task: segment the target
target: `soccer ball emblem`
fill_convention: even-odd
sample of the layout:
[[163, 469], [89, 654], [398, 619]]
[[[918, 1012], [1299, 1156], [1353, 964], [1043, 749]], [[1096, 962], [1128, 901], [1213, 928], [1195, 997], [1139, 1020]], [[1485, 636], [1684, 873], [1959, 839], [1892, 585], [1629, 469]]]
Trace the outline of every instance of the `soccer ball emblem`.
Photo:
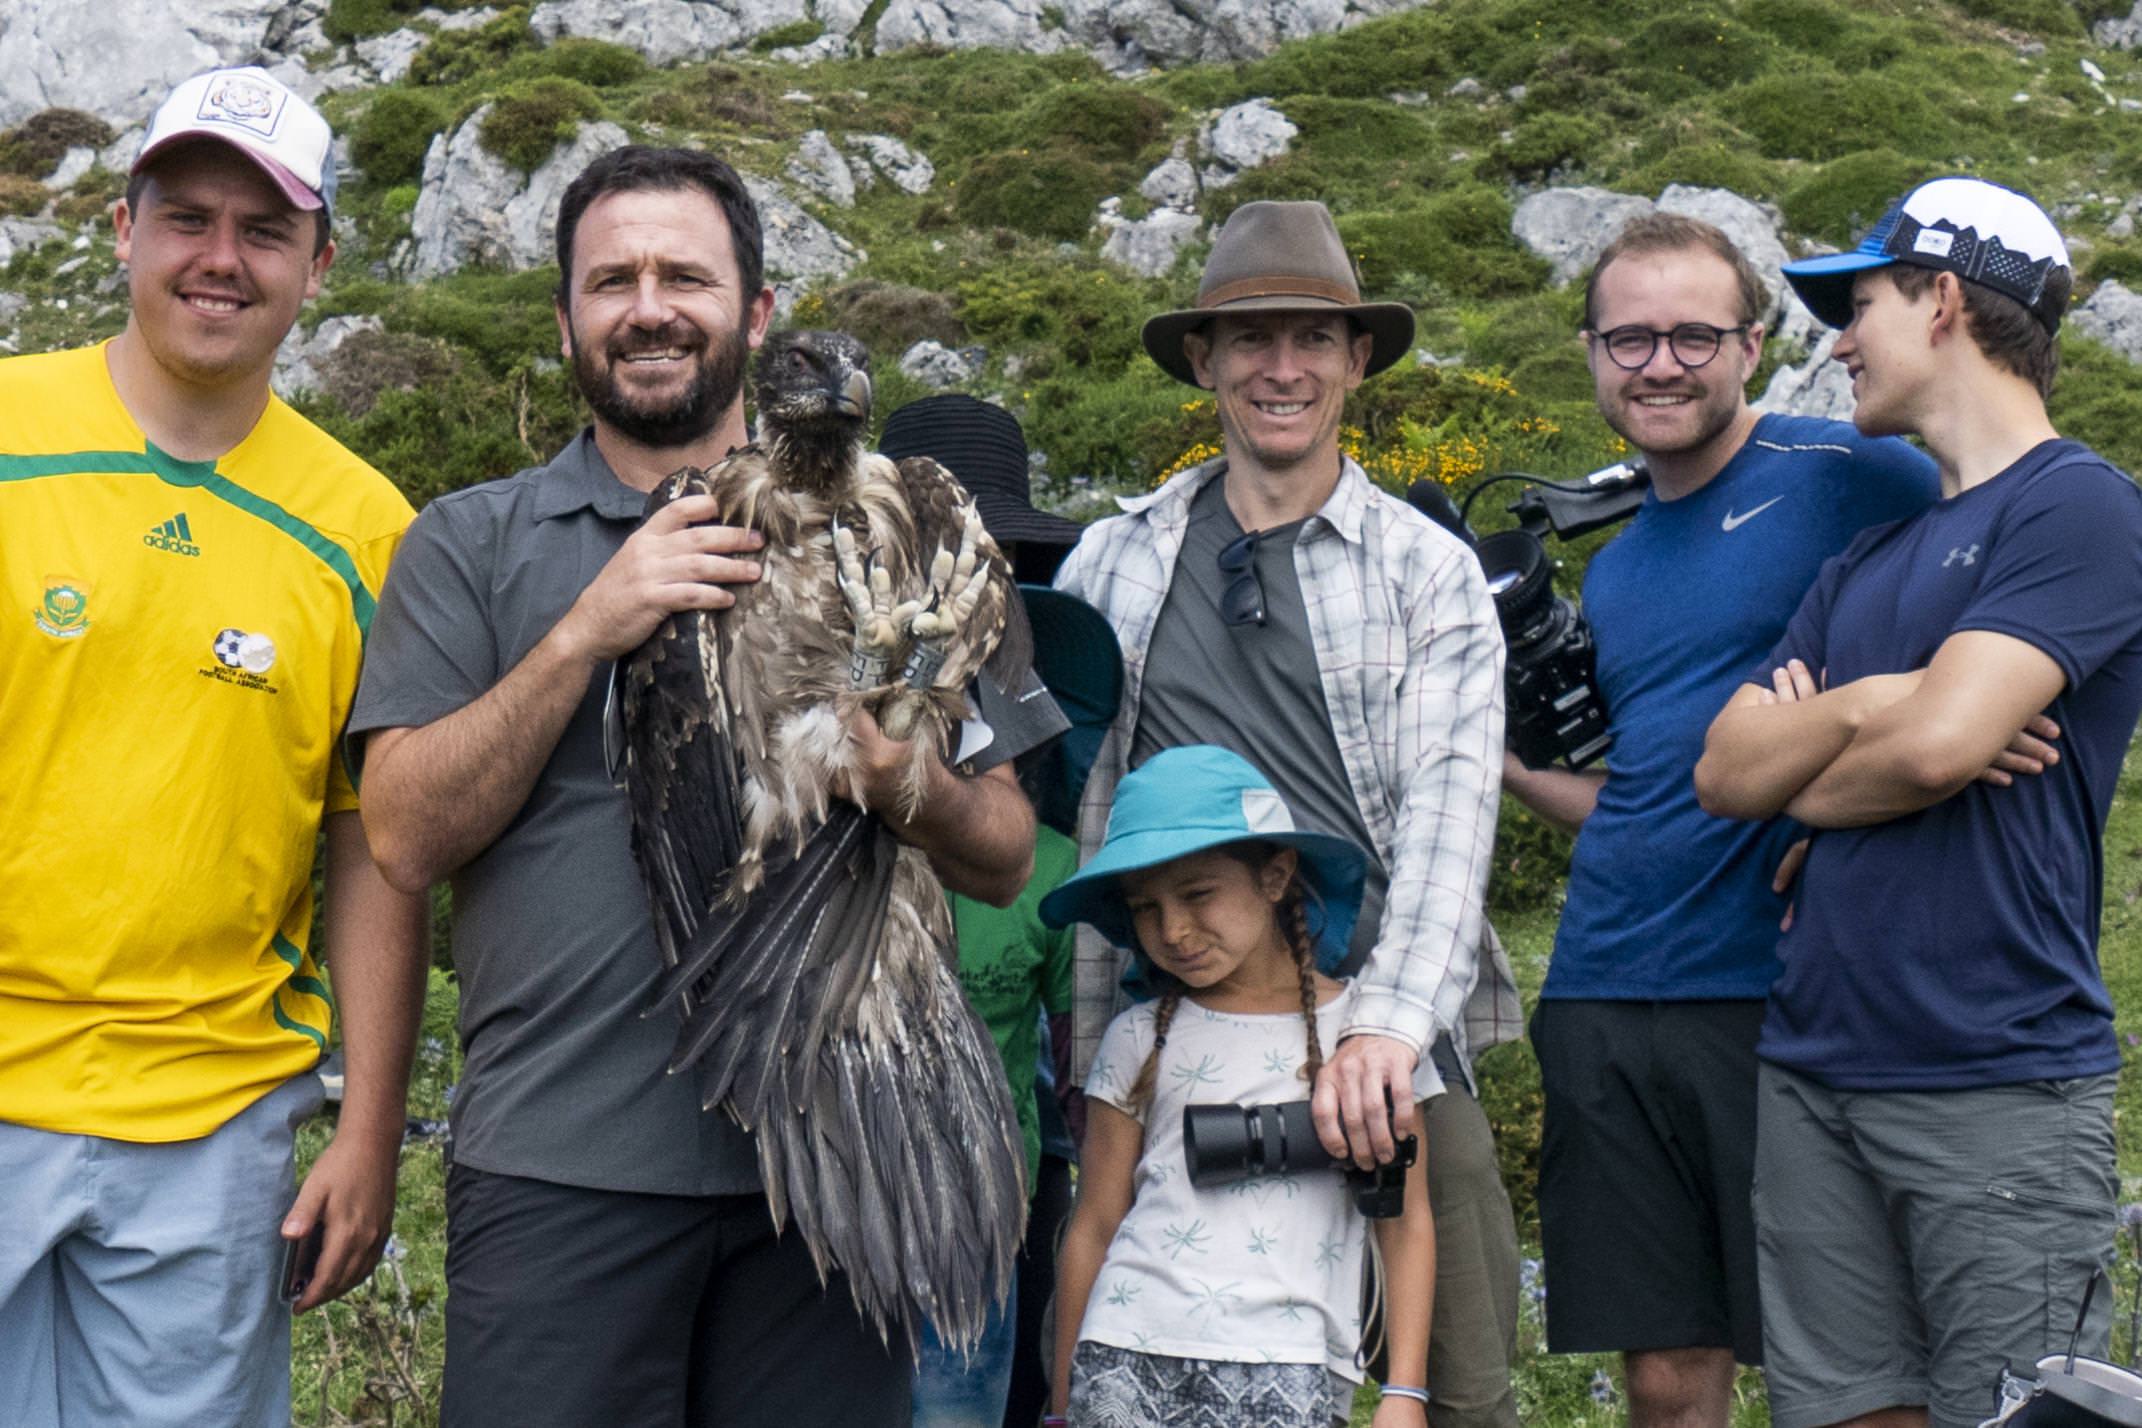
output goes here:
[[264, 675], [275, 663], [277, 652], [273, 639], [263, 634], [252, 634], [233, 628], [225, 628], [216, 635], [212, 648], [216, 659], [227, 667], [244, 670], [255, 675]]
[[225, 666], [232, 668], [241, 668], [239, 649], [245, 638], [245, 632], [234, 628], [225, 628], [216, 635], [213, 642], [213, 651], [216, 659]]

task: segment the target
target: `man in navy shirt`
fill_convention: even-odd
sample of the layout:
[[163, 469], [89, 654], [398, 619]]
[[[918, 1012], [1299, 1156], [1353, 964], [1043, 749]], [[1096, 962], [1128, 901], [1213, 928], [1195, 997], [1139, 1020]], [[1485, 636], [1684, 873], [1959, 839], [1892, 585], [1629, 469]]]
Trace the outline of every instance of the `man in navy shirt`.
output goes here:
[[1606, 774], [1505, 765], [1504, 787], [1549, 821], [1578, 831], [1567, 901], [1533, 1030], [1546, 1100], [1540, 1180], [1550, 1348], [1558, 1352], [1622, 1351], [1634, 1424], [1727, 1424], [1736, 1363], [1762, 1359], [1750, 1190], [1754, 1150], [1755, 1042], [1786, 898], [1773, 883], [1798, 832], [1786, 819], [1754, 825], [1712, 818], [1698, 808], [1690, 779], [1708, 722], [1754, 662], [1773, 646], [1821, 566], [1863, 527], [1923, 510], [1937, 495], [1932, 463], [1900, 441], [1867, 441], [1846, 424], [1755, 412], [1745, 401], [1771, 296], [1743, 255], [1712, 225], [1660, 212], [1632, 221], [1604, 251], [1588, 286], [1585, 332], [1601, 415], [1636, 448], [1652, 475], [1652, 493], [1629, 527], [1591, 560], [1583, 593], [1614, 737]]
[[[2097, 958], [2104, 821], [2142, 702], [2142, 492], [2088, 449], [2057, 437], [2044, 412], [2071, 275], [2066, 247], [2043, 211], [2023, 196], [1976, 179], [1938, 179], [1900, 199], [1856, 250], [1785, 269], [1815, 314], [1843, 330], [1834, 352], [1852, 374], [1861, 432], [1919, 434], [1939, 462], [1944, 500], [1918, 517], [1865, 532], [1824, 571], [1783, 638], [1715, 720], [1696, 779], [1706, 809], [1760, 819], [1784, 812], [1817, 829], [1761, 1033], [1756, 1208], [1772, 1421], [1782, 1428], [1834, 1423], [1970, 1425], [1990, 1415], [2003, 1362], [2028, 1365], [2064, 1345], [2092, 1273], [2111, 1255], [2116, 1187], [2111, 1095], [2119, 1058]], [[2110, 1307], [2102, 1294], [2083, 1338], [2084, 1352], [2104, 1351]]]

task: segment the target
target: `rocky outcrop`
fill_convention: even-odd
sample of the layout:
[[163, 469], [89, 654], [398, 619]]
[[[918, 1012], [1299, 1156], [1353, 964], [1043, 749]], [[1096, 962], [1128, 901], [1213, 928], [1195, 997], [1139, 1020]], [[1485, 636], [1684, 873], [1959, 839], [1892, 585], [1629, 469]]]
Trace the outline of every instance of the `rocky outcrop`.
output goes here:
[[1337, 31], [1372, 17], [1414, 7], [1421, 0], [1188, 0], [1066, 0], [1061, 7], [1068, 37], [1091, 51], [1108, 67], [1120, 71], [1197, 62], [1242, 60], [1264, 56], [1288, 40]]
[[1198, 153], [1210, 161], [1199, 175], [1204, 188], [1220, 188], [1232, 183], [1242, 171], [1257, 167], [1285, 154], [1299, 130], [1268, 98], [1255, 98], [1225, 109], [1199, 132]]
[[2093, 38], [2101, 45], [2130, 51], [2142, 43], [2142, 0], [2138, 1], [2125, 17], [2110, 17], [2097, 21], [2092, 30]]
[[1565, 285], [1588, 272], [1611, 237], [1626, 221], [1653, 208], [1649, 199], [1590, 187], [1550, 188], [1527, 196], [1514, 209], [1511, 233], [1521, 246], [1549, 263], [1556, 285]]
[[383, 330], [382, 320], [373, 316], [335, 316], [322, 320], [309, 336], [295, 326], [277, 351], [270, 382], [276, 392], [287, 399], [301, 392], [316, 392], [326, 389], [321, 368], [342, 345], [358, 333], [377, 333]]
[[802, 291], [845, 275], [864, 259], [863, 251], [805, 211], [789, 195], [773, 183], [747, 174], [744, 181], [759, 211], [764, 243], [765, 273], [776, 294], [776, 312], [784, 317]]
[[324, 13], [327, 0], [292, 0], [282, 6], [255, 0], [142, 0], [135, 3], [84, 4], [79, 0], [7, 0], [0, 8], [0, 126], [12, 125], [44, 109], [61, 105], [90, 111], [119, 127], [146, 119], [177, 82], [212, 66], [279, 59], [265, 48], [271, 29], [290, 37], [303, 28], [303, 17]]
[[788, 177], [820, 198], [844, 208], [854, 205], [856, 193], [856, 177], [848, 161], [834, 146], [824, 131], [814, 129], [804, 134], [786, 169]]
[[1095, 224], [1106, 233], [1100, 256], [1146, 277], [1161, 277], [1172, 271], [1182, 253], [1202, 235], [1204, 224], [1197, 212], [1162, 206], [1135, 220], [1122, 217], [1120, 198], [1111, 198], [1103, 201]]
[[1753, 404], [1760, 410], [1849, 421], [1855, 405], [1849, 375], [1841, 364], [1830, 359], [1837, 334], [1836, 330], [1824, 329], [1817, 343], [1803, 363], [1777, 369], [1760, 399]]
[[2142, 361], [2142, 296], [2115, 280], [2107, 280], [2099, 285], [2087, 300], [2075, 308], [2069, 316], [2069, 329], [2115, 350], [2132, 361]]
[[482, 106], [452, 132], [435, 137], [426, 157], [420, 194], [412, 217], [407, 272], [416, 279], [437, 276], [476, 262], [520, 269], [538, 265], [553, 258], [555, 217], [565, 186], [596, 156], [628, 141], [624, 129], [607, 122], [587, 125], [530, 175], [523, 175], [481, 146], [481, 128], [491, 106]]
[[647, 0], [545, 0], [530, 13], [531, 29], [546, 41], [565, 36], [594, 38], [636, 49], [658, 67], [701, 59], [743, 46], [764, 32], [814, 18], [807, 0]]
[[949, 348], [933, 340], [924, 339], [915, 343], [903, 353], [898, 364], [901, 372], [925, 387], [938, 390], [954, 387], [970, 381], [979, 374], [986, 359], [986, 352], [981, 347]]
[[926, 46], [963, 49], [986, 48], [1048, 53], [1064, 48], [1070, 42], [1062, 30], [1055, 27], [1043, 0], [891, 0], [876, 24], [875, 45], [881, 53]]
[[935, 170], [929, 159], [915, 152], [897, 138], [881, 134], [850, 135], [845, 143], [857, 156], [852, 162], [853, 175], [858, 186], [867, 188], [880, 176], [908, 194], [919, 195], [928, 191], [934, 182]]

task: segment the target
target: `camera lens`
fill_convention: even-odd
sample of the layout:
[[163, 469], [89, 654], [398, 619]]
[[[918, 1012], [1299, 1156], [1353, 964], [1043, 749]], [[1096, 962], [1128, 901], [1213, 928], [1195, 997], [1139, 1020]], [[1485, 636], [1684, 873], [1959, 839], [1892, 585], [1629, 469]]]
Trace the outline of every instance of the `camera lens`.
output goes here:
[[1274, 1105], [1196, 1104], [1185, 1106], [1183, 1134], [1190, 1179], [1195, 1186], [1211, 1186], [1284, 1171], [1329, 1169], [1335, 1164], [1316, 1136], [1307, 1100]]
[[1497, 607], [1499, 620], [1512, 646], [1522, 646], [1537, 638], [1551, 613], [1555, 598], [1551, 577], [1553, 567], [1539, 538], [1521, 529], [1495, 533], [1480, 540], [1477, 555]]

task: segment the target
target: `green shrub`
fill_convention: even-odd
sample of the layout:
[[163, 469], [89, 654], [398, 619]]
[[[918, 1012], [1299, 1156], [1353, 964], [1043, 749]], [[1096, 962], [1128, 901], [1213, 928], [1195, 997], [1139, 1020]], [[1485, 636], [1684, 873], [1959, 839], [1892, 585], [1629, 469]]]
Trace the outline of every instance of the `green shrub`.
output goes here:
[[1579, 113], [1549, 112], [1536, 114], [1521, 121], [1477, 166], [1484, 176], [1500, 175], [1522, 181], [1543, 181], [1559, 171], [1579, 167], [1604, 138], [1605, 128], [1591, 117]]
[[101, 149], [113, 142], [116, 136], [108, 123], [84, 111], [66, 108], [49, 108], [32, 116], [19, 125], [0, 134], [0, 172], [38, 180], [51, 173], [70, 149], [81, 147]]
[[917, 287], [868, 279], [847, 283], [813, 296], [815, 311], [810, 323], [850, 332], [879, 354], [896, 356], [918, 341], [933, 340], [950, 347], [966, 343], [968, 334], [956, 315], [953, 300], [941, 293]]
[[430, 94], [402, 87], [380, 90], [356, 121], [344, 128], [349, 137], [351, 157], [372, 183], [388, 187], [420, 179], [424, 158], [434, 135], [448, 123], [446, 106]]
[[1510, 233], [1512, 207], [1504, 190], [1481, 184], [1468, 184], [1405, 207], [1338, 214], [1339, 229], [1356, 261], [1365, 291], [1413, 301], [1427, 294], [1410, 290], [1404, 280], [1410, 274], [1434, 288], [1483, 298], [1532, 291], [1547, 279], [1548, 266], [1517, 247]]
[[411, 388], [384, 390], [362, 417], [350, 416], [329, 399], [311, 402], [308, 411], [326, 430], [392, 479], [415, 505], [421, 506], [436, 496], [549, 460], [576, 432], [584, 419], [568, 375], [558, 366], [543, 371], [528, 361], [499, 378], [467, 370]]
[[424, 4], [426, 0], [330, 0], [322, 21], [323, 31], [329, 39], [338, 43], [347, 43], [400, 28]]
[[1131, 160], [1163, 134], [1170, 111], [1164, 103], [1121, 83], [1065, 84], [1050, 88], [1021, 109], [1012, 124], [1013, 132], [1095, 160]]
[[2109, 280], [2117, 281], [2130, 288], [2142, 288], [2142, 247], [2127, 241], [2106, 241], [2093, 248], [2082, 263], [2081, 274], [2086, 283], [2093, 285]]
[[805, 18], [772, 28], [756, 36], [750, 44], [754, 51], [762, 53], [780, 48], [807, 45], [821, 37], [826, 32], [823, 23], [815, 19]]
[[1617, 187], [1655, 196], [1670, 184], [1725, 188], [1744, 195], [1776, 192], [1778, 166], [1752, 155], [1744, 147], [1714, 139], [1673, 146], [1661, 145], [1655, 153], [1638, 155], [1642, 164]]
[[1848, 78], [1830, 69], [1807, 69], [1794, 74], [1763, 77], [1724, 95], [1720, 104], [1726, 115], [1750, 134], [1767, 157], [1827, 160], [1861, 148], [1887, 145], [1902, 152], [1943, 153], [1950, 149], [1955, 129], [1946, 92], [1937, 100], [1914, 88]]
[[535, 47], [536, 40], [528, 24], [528, 9], [524, 5], [507, 8], [482, 25], [473, 28], [436, 33], [413, 60], [405, 82], [416, 87], [446, 87], [495, 73], [509, 58]]
[[551, 74], [601, 89], [627, 84], [641, 77], [648, 69], [647, 61], [638, 51], [619, 45], [587, 38], [563, 38], [542, 49], [521, 57], [516, 64], [537, 73]]
[[36, 214], [53, 196], [39, 180], [12, 173], [0, 173], [0, 215], [21, 216]]
[[542, 165], [559, 146], [575, 137], [582, 123], [602, 115], [602, 103], [594, 91], [584, 84], [553, 75], [512, 85], [496, 99], [483, 122], [480, 137], [486, 150], [526, 173]]
[[1628, 57], [1627, 82], [1639, 92], [1669, 102], [1697, 93], [1723, 89], [1756, 77], [1772, 66], [1778, 48], [1771, 36], [1711, 10], [1690, 9], [1661, 15], [1645, 24], [1630, 37], [1625, 52]]
[[1799, 233], [1843, 246], [1855, 241], [1884, 212], [1890, 203], [1939, 170], [1939, 165], [1903, 157], [1891, 149], [1881, 148], [1845, 155], [1821, 167], [1788, 191], [1781, 206], [1789, 225]]
[[2122, 354], [2070, 332], [2062, 344], [2062, 368], [2048, 404], [2049, 414], [2059, 433], [2090, 446], [2116, 466], [2131, 474], [2142, 470], [2142, 432], [2133, 415], [2142, 405], [2142, 368]]
[[2064, 0], [1959, 0], [1959, 8], [1966, 15], [1987, 20], [2006, 28], [2049, 37], [2079, 38], [2085, 31], [2073, 5]]
[[1097, 379], [1145, 360], [1138, 332], [1147, 316], [1170, 305], [1154, 285], [1141, 282], [1113, 266], [1085, 256], [1052, 256], [1048, 259], [1012, 256], [972, 267], [956, 286], [959, 317], [975, 340], [995, 348], [1031, 350], [1028, 373], [1036, 381], [1063, 369]]
[[1098, 201], [1114, 192], [1121, 175], [1079, 155], [1047, 148], [996, 154], [974, 162], [958, 182], [954, 208], [961, 221], [976, 227], [1002, 226], [1037, 237], [1068, 241], [1079, 239], [1089, 230]]

